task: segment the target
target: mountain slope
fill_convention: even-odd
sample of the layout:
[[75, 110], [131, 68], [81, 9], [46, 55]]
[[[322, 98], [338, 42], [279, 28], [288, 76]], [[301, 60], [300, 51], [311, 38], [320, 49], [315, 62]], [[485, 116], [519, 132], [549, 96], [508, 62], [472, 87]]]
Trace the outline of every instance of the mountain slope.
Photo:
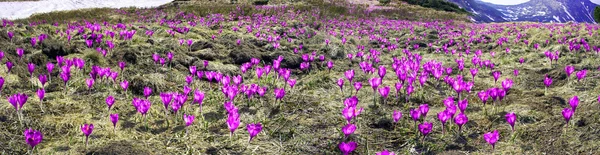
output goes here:
[[4, 2], [0, 2], [0, 19], [20, 19], [29, 17], [33, 14], [40, 13], [45, 13], [55, 11], [75, 10], [79, 9], [92, 8], [105, 8], [103, 7], [111, 8], [134, 7], [154, 7], [165, 4], [171, 2], [171, 0], [147, 0], [143, 1], [133, 0], [43, 0], [45, 1], [40, 1]]
[[521, 4], [513, 5], [501, 5], [493, 4], [476, 0], [448, 0], [473, 13], [473, 20], [477, 22], [495, 22], [518, 21], [550, 22], [570, 22], [568, 21], [595, 23], [593, 16], [593, 10], [596, 5], [589, 0], [532, 0]]

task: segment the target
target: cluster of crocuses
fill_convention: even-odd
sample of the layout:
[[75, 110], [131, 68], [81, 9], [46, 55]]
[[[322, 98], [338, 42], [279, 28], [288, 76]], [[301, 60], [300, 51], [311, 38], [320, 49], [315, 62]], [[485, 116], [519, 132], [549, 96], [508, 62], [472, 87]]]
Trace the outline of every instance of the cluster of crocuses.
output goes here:
[[238, 108], [230, 101], [228, 101], [224, 103], [224, 107], [228, 114], [227, 117], [226, 122], [228, 127], [230, 131], [230, 136], [234, 136], [233, 135], [235, 131], [238, 127], [240, 123], [240, 116], [238, 112]]
[[553, 61], [556, 61], [557, 62], [560, 56], [560, 51], [550, 52], [552, 51], [545, 51], [544, 53], [547, 58], [549, 59], [551, 65]]
[[19, 120], [22, 120], [23, 118], [23, 111], [22, 109], [23, 107], [26, 103], [28, 99], [28, 95], [24, 93], [18, 93], [11, 96], [7, 99], [10, 104], [15, 108], [15, 110], [17, 113]]
[[355, 96], [351, 96], [353, 97], [346, 98], [343, 103], [345, 108], [341, 111], [343, 116], [346, 120], [346, 125], [342, 127], [342, 131], [344, 135], [343, 141], [338, 145], [339, 148], [342, 153], [346, 155], [349, 154], [355, 150], [357, 146], [357, 143], [353, 141], [349, 141], [350, 137], [349, 136], [354, 133], [357, 128], [357, 126], [353, 123], [357, 123], [357, 118], [363, 110], [363, 108], [357, 108], [358, 103], [359, 101], [357, 97]]
[[[88, 87], [88, 89], [92, 89], [97, 80], [99, 80], [99, 82], [103, 82], [106, 84], [115, 84], [117, 83], [117, 79], [119, 75], [119, 71], [114, 71], [109, 67], [102, 67], [94, 65], [93, 65], [89, 74], [90, 78], [85, 80]], [[123, 62], [123, 68], [121, 68], [121, 72], [122, 72], [125, 66]], [[108, 80], [111, 79], [112, 81]]]
[[138, 98], [133, 98], [132, 103], [132, 104], [135, 108], [144, 118], [147, 124], [147, 113], [149, 110], [152, 104], [149, 100], [142, 99]]
[[575, 113], [580, 101], [578, 96], [573, 96], [569, 101], [569, 103], [570, 107], [566, 108], [565, 107], [562, 111], [562, 114], [566, 122], [566, 126], [568, 127], [569, 122], [572, 118]]
[[[414, 122], [415, 130], [418, 130], [423, 136], [423, 141], [427, 135], [431, 132], [433, 128], [433, 124], [430, 122], [425, 121], [426, 116], [429, 111], [429, 105], [427, 104], [422, 104], [417, 108], [411, 109], [409, 113], [411, 118]], [[401, 116], [401, 114], [396, 114], [396, 112], [392, 114], [394, 115], [400, 115], [395, 117], [402, 117]], [[417, 124], [421, 119], [423, 123]], [[396, 122], [396, 118], [394, 118], [395, 120]]]
[[[166, 62], [167, 63], [171, 64], [174, 54], [172, 52], [168, 52], [166, 55], [167, 60], [166, 60], [159, 55], [161, 54], [155, 53], [153, 54], [152, 57], [154, 61], [154, 63], [158, 65], [159, 64], [161, 65], [159, 66], [164, 66]], [[167, 61], [168, 59], [168, 62]]]

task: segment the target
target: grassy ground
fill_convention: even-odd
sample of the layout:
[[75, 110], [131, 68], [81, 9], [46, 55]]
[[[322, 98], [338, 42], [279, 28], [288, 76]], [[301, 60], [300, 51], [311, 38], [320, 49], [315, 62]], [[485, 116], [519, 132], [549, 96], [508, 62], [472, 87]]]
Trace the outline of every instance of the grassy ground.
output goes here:
[[[15, 26], [0, 29], [17, 33], [10, 41], [4, 32], [0, 34], [0, 48], [6, 55], [2, 62], [11, 61], [17, 64], [9, 74], [4, 67], [0, 67], [0, 75], [6, 79], [2, 93], [3, 99], [20, 91], [31, 96], [24, 108], [25, 119], [20, 123], [13, 107], [5, 100], [0, 100], [0, 142], [2, 154], [24, 154], [27, 150], [22, 133], [25, 128], [40, 130], [44, 135], [44, 139], [34, 152], [38, 154], [339, 154], [338, 144], [344, 139], [340, 130], [346, 123], [341, 114], [344, 99], [349, 96], [350, 86], [347, 81], [342, 94], [335, 82], [345, 71], [353, 68], [357, 74], [354, 80], [363, 82], [364, 87], [356, 94], [364, 110], [358, 118], [356, 133], [347, 138], [360, 144], [354, 154], [373, 154], [384, 149], [403, 154], [593, 154], [598, 148], [599, 118], [596, 114], [600, 108], [596, 100], [598, 85], [596, 68], [600, 63], [595, 53], [569, 53], [567, 45], [555, 43], [558, 37], [585, 38], [592, 45], [598, 45], [598, 35], [588, 36], [585, 25], [557, 25], [530, 23], [481, 25], [458, 22], [434, 23], [389, 20], [359, 13], [355, 16], [331, 16], [336, 11], [311, 10], [296, 14], [292, 11], [247, 9], [253, 13], [272, 16], [280, 21], [287, 21], [286, 26], [272, 24], [264, 27], [277, 32], [283, 32], [306, 23], [306, 32], [317, 33], [311, 37], [299, 35], [291, 42], [282, 39], [280, 48], [276, 49], [269, 43], [245, 32], [244, 26], [237, 33], [231, 30], [239, 21], [223, 20], [216, 25], [204, 25], [192, 27], [189, 33], [171, 36], [165, 32], [169, 27], [156, 23], [158, 19], [183, 20], [171, 12], [188, 11], [204, 16], [202, 7], [180, 6], [179, 10], [166, 6], [167, 13], [158, 13], [153, 9], [142, 10], [128, 9], [97, 9], [83, 10], [97, 13], [78, 16], [70, 12], [40, 14], [26, 20], [15, 21]], [[369, 41], [367, 34], [359, 38], [352, 37], [343, 45], [339, 36], [334, 37], [323, 29], [331, 19], [358, 25], [354, 30], [386, 28], [385, 38], [395, 43], [395, 38], [399, 39], [398, 50], [382, 52], [380, 65], [384, 65], [389, 69], [382, 85], [391, 86], [397, 81], [391, 68], [392, 56], [404, 57], [403, 48], [422, 55], [423, 63], [430, 60], [442, 61], [445, 67], [453, 67], [453, 75], [461, 75], [470, 80], [467, 69], [472, 67], [470, 60], [472, 54], [465, 58], [465, 71], [459, 72], [454, 61], [459, 56], [433, 52], [449, 41], [448, 34], [458, 33], [453, 42], [468, 40], [471, 29], [480, 34], [475, 37], [489, 37], [490, 43], [469, 43], [473, 53], [477, 49], [484, 50], [482, 60], [491, 59], [490, 50], [497, 53], [493, 61], [497, 70], [503, 73], [499, 81], [509, 78], [515, 80], [515, 86], [507, 93], [507, 97], [495, 107], [481, 104], [475, 93], [483, 89], [501, 86], [494, 83], [490, 70], [480, 69], [473, 91], [466, 96], [470, 103], [467, 112], [469, 121], [458, 134], [455, 124], [443, 135], [436, 114], [443, 109], [442, 99], [455, 94], [448, 86], [432, 78], [421, 88], [417, 86], [408, 103], [404, 102], [403, 92], [397, 100], [393, 88], [385, 102], [378, 96], [374, 98], [367, 80], [376, 75], [364, 74], [359, 69], [358, 60], [348, 61], [345, 54], [357, 52], [356, 45], [365, 45], [367, 50], [371, 48], [381, 50], [378, 41]], [[178, 115], [166, 117], [157, 92], [181, 92], [188, 66], [195, 65], [203, 70], [218, 71], [230, 75], [240, 74], [239, 66], [253, 57], [263, 59], [262, 64], [269, 64], [280, 55], [286, 57], [281, 66], [292, 69], [292, 79], [298, 79], [298, 84], [292, 90], [288, 86], [284, 100], [276, 103], [272, 91], [274, 87], [284, 87], [282, 80], [274, 80], [273, 74], [258, 80], [252, 71], [244, 75], [244, 84], [256, 83], [270, 88], [265, 97], [248, 101], [242, 94], [234, 102], [240, 110], [242, 123], [233, 136], [229, 136], [223, 104], [226, 100], [215, 83], [195, 80], [191, 86], [207, 93], [202, 113], [196, 105], [190, 105], [192, 96]], [[47, 23], [80, 18], [99, 21], [126, 22], [138, 30], [132, 41], [116, 41], [118, 46], [105, 58], [85, 46], [84, 40], [77, 35], [70, 43], [53, 32], [67, 29], [64, 23], [56, 27], [49, 24], [40, 24], [35, 26], [17, 25], [30, 21], [46, 20]], [[73, 70], [73, 77], [65, 92], [56, 69], [52, 74], [52, 80], [45, 86], [47, 94], [43, 104], [46, 113], [41, 112], [35, 91], [39, 86], [37, 79], [29, 77], [25, 62], [34, 62], [37, 66], [35, 75], [46, 73], [43, 65], [48, 61], [55, 62], [55, 55], [63, 55], [67, 58], [79, 57], [86, 60], [86, 71]], [[130, 83], [129, 91], [125, 92], [116, 84], [98, 81], [93, 90], [87, 90], [85, 79], [91, 65], [117, 68], [118, 61], [125, 61], [128, 65], [118, 80], [127, 79]], [[408, 110], [426, 102], [432, 107], [424, 121], [434, 122], [433, 132], [422, 141], [410, 120]], [[311, 72], [298, 70], [301, 59], [300, 55], [291, 53], [301, 42], [305, 48], [300, 53], [317, 52], [336, 64], [330, 72], [319, 61], [313, 62]], [[149, 99], [153, 104], [148, 115], [148, 128], [131, 103], [133, 97], [142, 97], [141, 90], [145, 86], [153, 87], [154, 93]], [[582, 101], [570, 125], [566, 128], [561, 112], [573, 95], [578, 95]], [[104, 100], [109, 95], [115, 96], [116, 102], [111, 113], [120, 113], [120, 120], [114, 133]], [[568, 80], [563, 70], [565, 65], [574, 65], [576, 70], [588, 69], [588, 79], [578, 83], [573, 76]], [[160, 67], [153, 64], [152, 53], [159, 53], [163, 57], [169, 50], [175, 53], [174, 61], [170, 66]], [[245, 123], [260, 122], [265, 129], [249, 144]], [[501, 135], [495, 151], [483, 140], [483, 134], [498, 128]], [[90, 145], [85, 148], [84, 137], [79, 128], [83, 123], [93, 123], [96, 127], [90, 139]], [[561, 50], [561, 59], [551, 66], [542, 53], [547, 50]], [[515, 112], [518, 117], [516, 132], [512, 133], [503, 116], [508, 112]], [[42, 45], [31, 48], [29, 38], [43, 33], [51, 35]], [[507, 33], [512, 28], [526, 35], [521, 39], [530, 41], [529, 45], [511, 43], [516, 37]], [[198, 116], [195, 123], [186, 130], [181, 116], [182, 112]], [[193, 39], [195, 43], [190, 50], [177, 44], [179, 38]], [[543, 81], [545, 73], [554, 78], [554, 82], [545, 95]], [[391, 115], [394, 110], [400, 110], [405, 114], [398, 124], [392, 123]], [[26, 49], [23, 61], [19, 61], [14, 51], [18, 47]], [[570, 31], [571, 35], [554, 33], [555, 38], [549, 38], [550, 29]], [[500, 37], [508, 37], [509, 43], [498, 47], [495, 42]], [[411, 23], [414, 33], [408, 27], [395, 30], [394, 24]], [[144, 36], [145, 29], [156, 30], [153, 37]], [[485, 34], [490, 29], [506, 28], [499, 33]], [[202, 59], [211, 61], [208, 68], [202, 69]], [[223, 7], [214, 11], [231, 12], [232, 7]], [[521, 70], [518, 78], [512, 75], [513, 68]], [[290, 15], [301, 17], [307, 21], [294, 20]], [[534, 42], [542, 44], [540, 49], [533, 49]], [[138, 22], [131, 19], [147, 19], [152, 22]], [[518, 64], [518, 58], [526, 58], [523, 65]], [[510, 54], [503, 53], [506, 46], [511, 48]], [[416, 44], [422, 45], [417, 51], [411, 47]], [[240, 46], [234, 45], [237, 39], [243, 40]], [[424, 47], [428, 43], [435, 43], [433, 48]], [[550, 39], [551, 45], [543, 45], [546, 39]], [[405, 40], [418, 37], [407, 45]], [[325, 46], [324, 39], [328, 39], [332, 42]], [[458, 44], [448, 48], [458, 50]], [[375, 31], [374, 36], [384, 36]]]

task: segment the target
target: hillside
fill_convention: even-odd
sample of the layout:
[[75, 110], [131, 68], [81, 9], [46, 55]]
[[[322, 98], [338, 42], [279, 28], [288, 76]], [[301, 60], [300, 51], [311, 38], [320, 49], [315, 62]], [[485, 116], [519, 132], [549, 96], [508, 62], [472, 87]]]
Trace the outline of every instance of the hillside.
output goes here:
[[600, 46], [599, 25], [571, 23], [567, 24], [526, 22], [482, 24], [469, 22], [465, 15], [407, 4], [393, 3], [386, 6], [370, 3], [306, 1], [255, 6], [245, 2], [231, 5], [226, 2], [178, 1], [155, 8], [95, 8], [37, 14], [25, 19], [3, 20], [0, 28], [0, 119], [0, 151], [4, 154], [272, 154], [382, 154], [386, 151], [398, 154], [593, 154], [600, 146], [600, 120], [598, 104]]

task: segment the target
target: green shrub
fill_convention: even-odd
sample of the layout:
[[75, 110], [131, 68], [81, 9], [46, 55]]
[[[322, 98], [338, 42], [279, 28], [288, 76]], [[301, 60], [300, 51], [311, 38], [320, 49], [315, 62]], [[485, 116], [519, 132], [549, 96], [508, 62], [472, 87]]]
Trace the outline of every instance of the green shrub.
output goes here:
[[390, 0], [379, 0], [379, 4], [380, 3], [384, 5], [386, 5], [390, 3], [392, 1]]
[[594, 17], [594, 20], [598, 23], [600, 23], [600, 6], [596, 6], [594, 10], [594, 15], [593, 13]]
[[464, 13], [468, 13], [467, 11], [461, 8], [457, 5], [453, 3], [443, 0], [401, 0], [407, 2], [408, 4], [417, 5], [428, 8], [432, 8], [436, 10], [451, 12]]
[[269, 1], [270, 0], [256, 0], [252, 3], [255, 5], [267, 5]]

